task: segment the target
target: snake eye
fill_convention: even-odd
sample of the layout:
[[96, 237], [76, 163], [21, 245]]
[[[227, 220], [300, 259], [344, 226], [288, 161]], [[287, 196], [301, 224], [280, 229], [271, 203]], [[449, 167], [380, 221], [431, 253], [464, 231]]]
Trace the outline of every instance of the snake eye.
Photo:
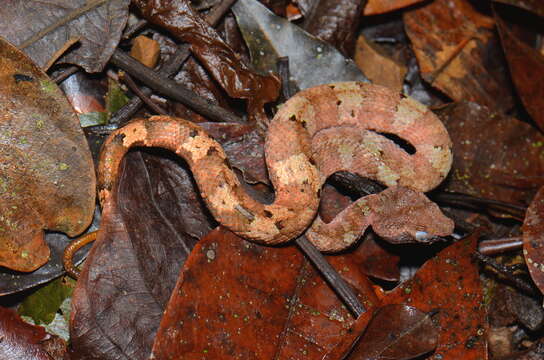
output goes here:
[[431, 235], [424, 231], [416, 231], [415, 235], [415, 239], [420, 242], [428, 240], [433, 237]]

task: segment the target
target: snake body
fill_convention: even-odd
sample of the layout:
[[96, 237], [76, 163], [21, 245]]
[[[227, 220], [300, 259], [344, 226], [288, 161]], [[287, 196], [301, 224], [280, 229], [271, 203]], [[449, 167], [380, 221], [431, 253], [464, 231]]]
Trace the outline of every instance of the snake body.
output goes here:
[[[232, 170], [222, 147], [199, 126], [186, 120], [164, 116], [155, 116], [148, 119], [137, 119], [111, 134], [104, 144], [99, 165], [99, 197], [103, 206], [115, 198], [120, 161], [130, 148], [138, 146], [167, 148], [185, 159], [190, 167], [205, 202], [216, 220], [241, 237], [264, 244], [278, 244], [299, 236], [313, 221], [313, 226], [307, 233], [310, 240], [322, 251], [337, 251], [351, 245], [370, 224], [388, 237], [417, 236], [416, 232], [447, 236], [452, 229], [452, 222], [441, 214], [440, 210], [420, 193], [432, 189], [440, 183], [448, 173], [452, 161], [450, 137], [443, 125], [435, 115], [419, 102], [380, 86], [354, 82], [347, 82], [318, 86], [302, 91], [283, 104], [269, 125], [265, 145], [266, 162], [271, 182], [276, 190], [273, 204], [262, 204], [248, 195]], [[338, 171], [347, 171], [377, 180], [390, 188], [379, 194], [364, 197], [351, 205], [329, 224], [323, 223], [316, 215], [319, 203], [319, 191], [328, 176]], [[423, 224], [407, 225], [408, 220], [379, 222], [388, 215], [390, 201], [403, 202], [410, 217], [414, 217], [418, 209], [426, 208]], [[394, 134], [412, 144], [416, 151], [410, 154], [382, 134]], [[437, 225], [429, 231], [424, 227], [429, 222]]]

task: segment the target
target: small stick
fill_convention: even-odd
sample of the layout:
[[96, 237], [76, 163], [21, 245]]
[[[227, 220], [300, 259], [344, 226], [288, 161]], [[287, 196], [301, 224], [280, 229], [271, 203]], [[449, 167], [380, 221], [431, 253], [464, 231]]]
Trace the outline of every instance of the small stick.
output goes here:
[[208, 101], [172, 80], [157, 73], [123, 52], [117, 49], [111, 57], [111, 63], [122, 69], [156, 91], [194, 109], [197, 112], [215, 121], [223, 121], [237, 123], [245, 123], [242, 119], [225, 109]]
[[[159, 72], [160, 75], [166, 77], [171, 77], [175, 75], [190, 55], [189, 46], [188, 44], [183, 44], [177, 48], [174, 54]], [[114, 114], [110, 120], [110, 124], [118, 124], [120, 127], [130, 120], [143, 104], [143, 101], [138, 97], [133, 97], [131, 101]], [[236, 0], [224, 0], [213, 8], [206, 17], [206, 21], [213, 26], [216, 26], [219, 21], [227, 12]], [[147, 87], [142, 87], [141, 90], [144, 95], [148, 97], [152, 94], [152, 90]], [[89, 128], [90, 131], [99, 132], [106, 130], [92, 127], [93, 129]]]
[[509, 238], [505, 238], [488, 240], [484, 240], [479, 243], [478, 247], [478, 251], [482, 254], [487, 256], [494, 255], [510, 251], [516, 251], [522, 249], [523, 243], [523, 239], [520, 237], [513, 237]]
[[80, 68], [76, 66], [70, 66], [54, 77], [52, 78], [52, 82], [53, 81], [58, 85], [68, 78], [70, 76], [74, 74], [80, 70]]
[[167, 113], [163, 108], [153, 102], [149, 97], [145, 95], [132, 78], [128, 73], [123, 73], [122, 79], [133, 92], [147, 105], [154, 111], [158, 114], [166, 115]]
[[311, 244], [303, 234], [295, 240], [297, 245], [305, 255], [319, 271], [323, 276], [327, 282], [340, 298], [353, 315], [357, 318], [367, 311], [363, 304], [359, 300], [351, 288], [312, 243]]
[[503, 276], [510, 282], [520, 290], [531, 296], [535, 296], [540, 294], [531, 285], [513, 274], [511, 269], [504, 265], [500, 264], [493, 259], [489, 257], [478, 252], [475, 252], [474, 255], [477, 259], [486, 265], [490, 266]]
[[80, 274], [79, 270], [76, 267], [73, 262], [73, 257], [76, 252], [81, 248], [86, 245], [96, 240], [97, 235], [98, 231], [95, 231], [84, 235], [70, 242], [66, 247], [64, 251], [62, 259], [64, 267], [67, 273], [73, 278], [77, 280]]

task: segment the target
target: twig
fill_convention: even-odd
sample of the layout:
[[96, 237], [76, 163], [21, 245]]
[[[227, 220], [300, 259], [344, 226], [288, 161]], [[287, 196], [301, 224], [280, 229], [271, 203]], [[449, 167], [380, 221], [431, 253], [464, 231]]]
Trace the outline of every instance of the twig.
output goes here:
[[357, 317], [366, 312], [366, 309], [349, 286], [333, 267], [329, 263], [313, 244], [308, 241], [306, 237], [302, 235], [295, 240], [296, 244], [319, 271], [331, 287], [338, 295], [353, 315]]
[[535, 296], [540, 294], [535, 290], [533, 286], [513, 274], [511, 269], [504, 265], [500, 264], [493, 259], [478, 252], [475, 252], [474, 255], [478, 260], [494, 269], [506, 279], [519, 289], [529, 295]]
[[479, 243], [478, 247], [478, 251], [482, 254], [487, 256], [494, 255], [510, 251], [514, 251], [522, 249], [523, 244], [523, 239], [520, 237], [513, 237], [509, 238], [496, 239], [488, 240], [484, 240]]
[[147, 105], [158, 114], [166, 115], [167, 113], [163, 108], [156, 104], [145, 94], [141, 90], [128, 73], [123, 73], [122, 79], [133, 92]]
[[143, 19], [141, 19], [135, 24], [131, 26], [123, 33], [122, 38], [122, 39], [126, 40], [132, 37], [135, 33], [139, 31], [143, 28], [148, 24], [147, 20]]
[[[177, 48], [174, 54], [170, 58], [168, 62], [160, 69], [159, 74], [165, 77], [171, 77], [175, 75], [190, 55], [189, 46], [188, 44], [183, 44]], [[110, 124], [117, 124], [122, 127], [138, 110], [143, 105], [143, 101], [138, 97], [133, 97], [131, 101], [114, 114], [110, 120]], [[225, 15], [228, 10], [236, 0], [224, 0], [213, 8], [206, 17], [206, 21], [213, 26], [216, 26], [220, 19]], [[152, 94], [152, 90], [147, 87], [141, 87], [141, 93], [148, 97]], [[102, 127], [100, 128], [90, 127], [88, 129], [94, 132], [100, 132], [106, 130]]]
[[61, 83], [65, 80], [70, 76], [74, 74], [80, 70], [80, 68], [76, 66], [70, 66], [58, 74], [54, 77], [52, 79], [57, 85]]
[[77, 18], [81, 16], [87, 12], [109, 1], [110, 0], [95, 0], [90, 2], [84, 6], [74, 10], [32, 36], [23, 42], [19, 45], [19, 49], [24, 49], [40, 39], [49, 33]]

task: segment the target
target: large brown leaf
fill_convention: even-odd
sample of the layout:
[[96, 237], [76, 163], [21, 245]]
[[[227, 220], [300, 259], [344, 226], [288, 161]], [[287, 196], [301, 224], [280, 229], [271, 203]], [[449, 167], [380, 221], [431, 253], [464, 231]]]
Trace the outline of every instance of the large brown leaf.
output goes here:
[[355, 360], [409, 360], [434, 350], [438, 341], [439, 330], [432, 320], [431, 316], [413, 307], [404, 305], [394, 304], [382, 306], [376, 311], [365, 332], [355, 347], [349, 358]]
[[47, 360], [54, 360], [68, 359], [66, 351], [66, 345], [63, 340], [47, 333], [43, 327], [31, 325], [25, 322], [12, 310], [0, 307], [0, 359]]
[[487, 359], [487, 347], [485, 337], [486, 317], [477, 264], [472, 259], [472, 254], [476, 249], [477, 236], [471, 236], [444, 249], [422, 267], [411, 280], [405, 282], [390, 293], [383, 300], [382, 304], [403, 304], [413, 306], [422, 311], [427, 312], [435, 310], [439, 311], [436, 316], [439, 322], [440, 334], [437, 347], [434, 354], [434, 359], [451, 360], [480, 360]]
[[447, 180], [447, 190], [459, 192], [481, 197], [521, 204], [528, 204], [534, 193], [544, 182], [544, 136], [528, 124], [511, 117], [501, 115], [494, 111], [474, 103], [462, 102], [449, 106], [439, 111], [438, 115], [444, 123], [452, 139], [454, 157], [451, 174]]
[[0, 40], [0, 146], [0, 265], [19, 271], [32, 271], [46, 263], [49, 257], [49, 250], [44, 241], [43, 229], [60, 231], [72, 236], [80, 234], [91, 223], [95, 202], [95, 175], [91, 157], [77, 118], [61, 91], [29, 58], [8, 42]]
[[506, 110], [512, 106], [513, 100], [501, 51], [493, 28], [494, 24], [492, 19], [477, 11], [471, 4], [469, 0], [439, 0], [428, 3], [424, 6], [404, 13], [405, 29], [412, 43], [423, 78], [454, 100], [458, 101], [462, 100], [473, 101], [497, 110]]
[[[128, 18], [128, 10], [129, 0], [110, 0], [104, 4], [61, 26], [27, 47], [23, 50], [42, 68], [58, 50], [62, 48], [69, 39], [79, 38], [79, 44], [77, 48], [62, 57], [60, 61], [79, 65], [89, 72], [97, 72], [101, 71], [113, 53], [120, 39], [122, 31]], [[8, 5], [0, 7], [0, 35], [19, 46], [25, 41], [33, 36], [89, 2], [84, 0], [10, 0]]]
[[[512, 79], [516, 87], [517, 92], [526, 109], [541, 130], [544, 130], [544, 113], [542, 109], [544, 105], [544, 86], [542, 86], [544, 79], [544, 55], [537, 49], [521, 39], [526, 38], [534, 43], [540, 34], [534, 33], [529, 29], [524, 29], [521, 24], [510, 23], [512, 13], [527, 23], [531, 23], [531, 18], [529, 13], [519, 14], [521, 12], [510, 6], [503, 6], [497, 5], [495, 8], [495, 18], [508, 64], [511, 72]], [[542, 27], [543, 22], [542, 20], [536, 26]]]
[[[276, 248], [249, 243], [226, 230], [219, 228], [200, 240], [185, 264], [162, 321], [153, 350], [154, 359], [168, 359], [172, 358], [197, 359], [203, 358], [216, 359], [288, 359], [293, 358], [320, 359], [347, 335], [353, 319], [334, 293], [295, 246]], [[354, 264], [341, 257], [328, 258], [332, 264], [353, 287], [367, 309], [371, 309], [377, 301], [367, 278], [359, 272]]]

